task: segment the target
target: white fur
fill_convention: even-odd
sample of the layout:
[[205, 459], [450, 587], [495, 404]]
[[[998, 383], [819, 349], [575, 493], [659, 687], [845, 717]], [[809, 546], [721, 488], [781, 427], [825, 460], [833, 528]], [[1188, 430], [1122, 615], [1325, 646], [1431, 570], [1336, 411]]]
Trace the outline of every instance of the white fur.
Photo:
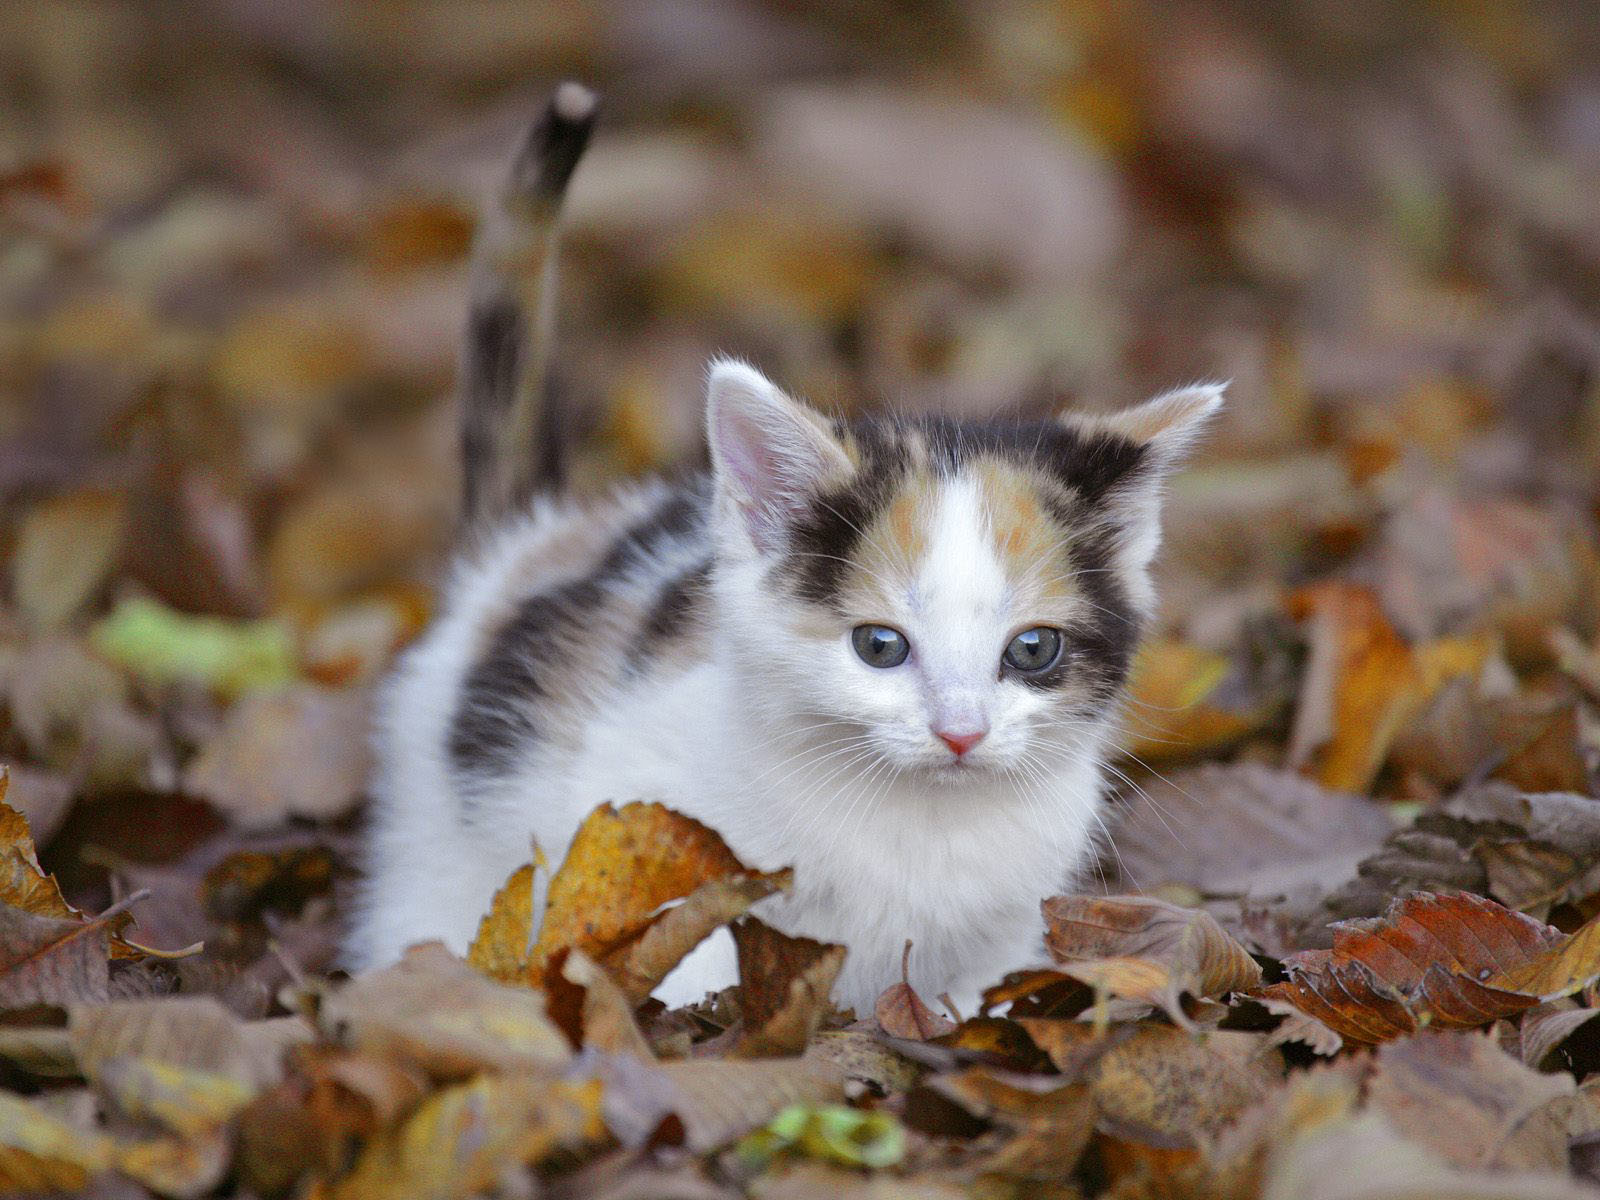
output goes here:
[[[1086, 856], [1096, 827], [1110, 714], [1066, 726], [1050, 717], [1043, 694], [999, 677], [996, 665], [1009, 639], [1040, 616], [1023, 608], [995, 557], [978, 493], [959, 476], [940, 487], [925, 554], [889, 612], [860, 615], [904, 630], [914, 649], [906, 665], [885, 671], [868, 667], [852, 651], [847, 626], [828, 645], [781, 636], [789, 617], [766, 584], [764, 484], [797, 488], [805, 471], [832, 471], [839, 464], [808, 446], [809, 432], [787, 420], [789, 402], [750, 368], [723, 364], [712, 375], [709, 433], [719, 478], [713, 650], [691, 665], [650, 671], [605, 700], [570, 751], [534, 746], [516, 772], [475, 796], [479, 820], [463, 825], [446, 749], [451, 713], [487, 614], [501, 609], [518, 562], [570, 516], [547, 506], [505, 532], [451, 582], [439, 620], [402, 660], [382, 702], [371, 871], [350, 953], [357, 967], [389, 962], [409, 944], [434, 937], [464, 951], [494, 891], [529, 855], [530, 837], [557, 863], [585, 815], [603, 801], [660, 800], [713, 826], [752, 867], [796, 867], [795, 891], [763, 903], [758, 914], [784, 930], [847, 944], [850, 952], [834, 998], [863, 1014], [898, 975], [902, 946], [912, 940], [911, 981], [926, 998], [949, 992], [964, 1014], [975, 1010], [979, 989], [1040, 956], [1040, 899], [1062, 889]], [[724, 933], [698, 947], [657, 993], [671, 1004], [694, 1000], [737, 979], [731, 943]], [[953, 724], [986, 726], [989, 735], [958, 764], [932, 731]], [[753, 458], [744, 442], [776, 427], [798, 452]]]

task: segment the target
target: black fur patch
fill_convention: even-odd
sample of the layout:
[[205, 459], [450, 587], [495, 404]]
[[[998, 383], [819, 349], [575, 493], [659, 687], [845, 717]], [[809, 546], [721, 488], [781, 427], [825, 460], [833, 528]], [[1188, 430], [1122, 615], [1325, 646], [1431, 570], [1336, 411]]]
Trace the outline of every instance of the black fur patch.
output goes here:
[[788, 549], [779, 568], [800, 598], [823, 605], [834, 605], [849, 574], [851, 557], [864, 531], [890, 500], [900, 477], [911, 467], [906, 443], [912, 434], [922, 437], [932, 469], [956, 472], [976, 457], [990, 457], [1043, 469], [1065, 486], [1065, 494], [1049, 505], [1053, 516], [1070, 527], [1078, 523], [1085, 510], [1110, 502], [1113, 489], [1143, 464], [1147, 448], [1113, 433], [1086, 434], [1055, 422], [966, 422], [937, 416], [904, 423], [870, 419], [850, 426], [848, 431], [862, 454], [863, 467], [849, 484], [814, 499], [807, 516], [791, 529]]
[[476, 516], [483, 500], [480, 491], [495, 463], [501, 429], [515, 394], [521, 352], [527, 336], [527, 320], [517, 300], [504, 294], [480, 299], [473, 306], [468, 319], [468, 341], [464, 387], [462, 437], [464, 500], [467, 516]]
[[1119, 577], [1110, 569], [1115, 548], [1108, 534], [1074, 539], [1070, 549], [1071, 566], [1089, 608], [1082, 620], [1066, 629], [1066, 645], [1056, 664], [1039, 673], [1008, 672], [1008, 676], [1025, 685], [1042, 690], [1056, 690], [1070, 683], [1086, 687], [1097, 702], [1109, 703], [1124, 685], [1143, 626]]
[[666, 582], [641, 627], [642, 651], [652, 656], [661, 644], [688, 631], [703, 618], [706, 587], [711, 573], [712, 560], [708, 558]]
[[538, 733], [534, 710], [545, 693], [542, 677], [565, 645], [582, 636], [594, 613], [606, 603], [608, 588], [638, 569], [668, 542], [696, 535], [706, 519], [706, 497], [703, 489], [693, 488], [674, 492], [614, 543], [590, 574], [522, 600], [511, 619], [495, 634], [487, 650], [466, 676], [449, 737], [449, 755], [456, 770], [475, 777], [512, 769], [523, 747]]

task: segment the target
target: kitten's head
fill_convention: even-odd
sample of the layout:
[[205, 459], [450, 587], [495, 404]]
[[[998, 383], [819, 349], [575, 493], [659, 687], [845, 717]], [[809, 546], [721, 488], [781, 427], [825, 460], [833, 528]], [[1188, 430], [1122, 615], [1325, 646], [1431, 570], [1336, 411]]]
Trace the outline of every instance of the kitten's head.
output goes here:
[[1018, 769], [1033, 750], [1104, 726], [1122, 686], [1139, 628], [1153, 601], [1148, 569], [1158, 545], [1162, 482], [1221, 401], [1221, 386], [1192, 387], [1109, 416], [1072, 416], [1036, 423], [885, 419], [849, 424], [833, 422], [791, 399], [749, 366], [722, 360], [710, 370], [708, 430], [716, 483], [719, 589], [736, 666], [755, 682], [758, 702], [782, 718], [809, 722], [899, 768], [926, 769], [932, 778], [962, 779], [975, 770]]

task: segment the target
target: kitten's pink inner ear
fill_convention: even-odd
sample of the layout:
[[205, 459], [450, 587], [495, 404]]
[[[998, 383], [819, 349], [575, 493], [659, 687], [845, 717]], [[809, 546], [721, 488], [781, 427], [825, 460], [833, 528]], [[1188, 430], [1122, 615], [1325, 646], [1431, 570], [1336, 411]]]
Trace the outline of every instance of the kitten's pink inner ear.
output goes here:
[[780, 548], [786, 526], [804, 512], [812, 495], [850, 470], [847, 457], [819, 418], [785, 395], [757, 371], [739, 362], [719, 361], [711, 370], [708, 389], [708, 436], [718, 488], [731, 498], [743, 517], [756, 548], [766, 553]]

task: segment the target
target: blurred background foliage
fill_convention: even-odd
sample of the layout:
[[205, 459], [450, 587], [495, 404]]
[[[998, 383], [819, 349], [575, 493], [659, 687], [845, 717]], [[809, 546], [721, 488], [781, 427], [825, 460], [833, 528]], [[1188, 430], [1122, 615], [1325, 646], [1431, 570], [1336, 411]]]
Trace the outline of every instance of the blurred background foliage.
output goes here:
[[452, 533], [456, 493], [452, 388], [476, 204], [554, 80], [577, 76], [605, 94], [605, 118], [572, 193], [558, 351], [562, 393], [578, 419], [581, 487], [698, 459], [702, 368], [715, 351], [747, 356], [799, 395], [840, 411], [880, 405], [975, 414], [1118, 404], [1200, 377], [1233, 380], [1222, 427], [1174, 493], [1162, 639], [1147, 656], [1140, 699], [1167, 718], [1139, 746], [1168, 760], [1220, 752], [1289, 762], [1336, 785], [1424, 803], [1560, 720], [1562, 786], [1593, 778], [1592, 707], [1599, 690], [1593, 541], [1600, 435], [1600, 9], [1585, 0], [1280, 3], [635, 0], [629, 3], [387, 0], [15, 0], [0, 7], [0, 646], [0, 758], [13, 764], [13, 793], [69, 884], [91, 897], [115, 887], [106, 863], [168, 861], [224, 830], [340, 829], [364, 789], [368, 686], [424, 621]]

